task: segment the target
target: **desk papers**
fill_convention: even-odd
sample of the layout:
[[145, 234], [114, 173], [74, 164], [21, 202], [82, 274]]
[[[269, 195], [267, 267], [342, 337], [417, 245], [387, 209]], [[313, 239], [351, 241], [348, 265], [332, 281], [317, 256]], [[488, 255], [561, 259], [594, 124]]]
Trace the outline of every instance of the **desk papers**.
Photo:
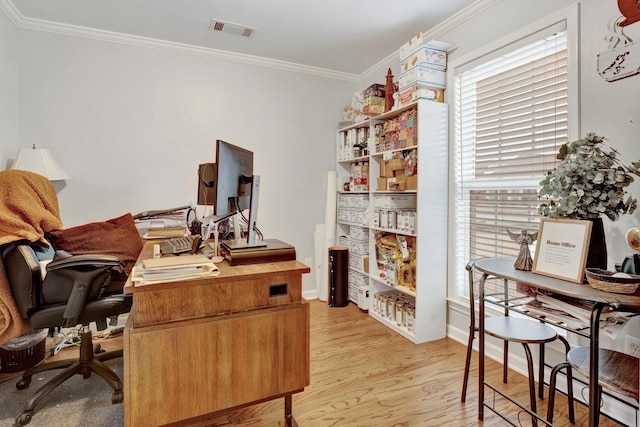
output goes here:
[[136, 286], [143, 285], [201, 278], [215, 276], [219, 275], [219, 271], [216, 265], [208, 258], [202, 255], [186, 255], [182, 256], [172, 256], [145, 260], [139, 265], [134, 268], [132, 274], [132, 280]]

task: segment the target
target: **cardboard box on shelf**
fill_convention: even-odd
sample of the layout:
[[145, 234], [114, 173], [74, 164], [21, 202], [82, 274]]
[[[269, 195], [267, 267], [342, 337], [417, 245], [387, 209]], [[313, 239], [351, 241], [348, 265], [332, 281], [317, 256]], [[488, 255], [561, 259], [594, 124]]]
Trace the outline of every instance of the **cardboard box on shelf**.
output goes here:
[[[394, 169], [392, 169], [387, 166], [387, 167], [385, 170], [385, 177], [388, 178], [394, 178]], [[388, 166], [388, 161], [386, 161], [387, 163]]]
[[438, 102], [444, 102], [444, 89], [440, 88], [436, 88], [420, 85], [412, 85], [399, 92], [399, 98], [398, 96], [400, 107], [420, 99], [426, 99]]
[[410, 190], [417, 190], [417, 175], [413, 174], [415, 175], [408, 175], [406, 178], [407, 188], [405, 189]]
[[373, 84], [366, 88], [363, 92], [363, 113], [370, 116], [382, 114], [384, 112], [385, 98], [385, 86], [381, 84]]
[[368, 116], [375, 116], [384, 113], [384, 103], [381, 105], [367, 105], [363, 106], [363, 114], [367, 115]]
[[400, 59], [401, 61], [408, 57], [415, 52], [424, 45], [423, 36], [421, 32], [413, 37], [407, 42], [400, 47], [399, 52]]
[[388, 189], [387, 184], [388, 178], [384, 177], [378, 177], [377, 180], [377, 191], [385, 191]]
[[395, 182], [390, 182], [389, 185], [389, 190], [392, 191], [404, 191], [407, 189], [407, 185], [406, 181], [397, 181]]
[[438, 69], [446, 70], [447, 62], [447, 52], [427, 47], [428, 46], [423, 46], [417, 50], [417, 51], [401, 62], [401, 72], [405, 72], [414, 67], [420, 65], [426, 66]]
[[[393, 158], [395, 159], [391, 159], [387, 160], [387, 166], [386, 166], [388, 171], [393, 171], [404, 168], [404, 164], [403, 159]], [[393, 176], [395, 175], [390, 175]]]
[[396, 181], [406, 181], [406, 175], [404, 167], [403, 169], [400, 169], [394, 170], [394, 176], [396, 179]]
[[399, 85], [400, 91], [410, 86], [419, 85], [444, 89], [446, 86], [446, 71], [419, 65], [401, 74], [399, 78]]

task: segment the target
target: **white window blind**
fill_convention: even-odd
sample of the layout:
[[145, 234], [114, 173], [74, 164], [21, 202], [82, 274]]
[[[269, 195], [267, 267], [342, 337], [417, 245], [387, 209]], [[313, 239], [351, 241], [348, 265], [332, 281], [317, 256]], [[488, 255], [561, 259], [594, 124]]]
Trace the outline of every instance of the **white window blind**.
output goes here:
[[499, 56], [476, 60], [454, 77], [454, 217], [454, 270], [455, 290], [458, 295], [467, 295], [466, 263], [471, 259], [496, 256], [517, 256], [519, 246], [508, 237], [507, 228], [517, 233], [522, 229], [537, 230], [539, 221], [537, 190], [545, 172], [555, 167], [558, 147], [568, 141], [568, 103], [567, 40], [566, 30], [551, 34], [545, 33], [527, 40], [525, 45], [501, 51]]

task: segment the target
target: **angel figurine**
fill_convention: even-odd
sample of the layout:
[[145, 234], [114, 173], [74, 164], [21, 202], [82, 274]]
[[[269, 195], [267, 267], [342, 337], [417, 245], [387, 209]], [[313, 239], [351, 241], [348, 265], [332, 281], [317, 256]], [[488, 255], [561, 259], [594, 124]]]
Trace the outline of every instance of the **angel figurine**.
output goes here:
[[537, 238], [537, 232], [529, 234], [527, 229], [522, 229], [520, 234], [513, 233], [507, 228], [507, 232], [511, 239], [520, 245], [519, 253], [514, 264], [515, 269], [526, 271], [531, 271], [533, 262], [530, 252], [529, 247]]

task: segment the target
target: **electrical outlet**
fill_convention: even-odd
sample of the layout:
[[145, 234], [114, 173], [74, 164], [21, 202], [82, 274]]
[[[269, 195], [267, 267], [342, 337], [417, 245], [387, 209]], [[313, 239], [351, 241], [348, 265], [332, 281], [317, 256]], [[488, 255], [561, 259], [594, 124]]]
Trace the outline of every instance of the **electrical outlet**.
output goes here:
[[625, 340], [625, 353], [635, 357], [640, 358], [640, 339], [632, 336], [626, 335]]

